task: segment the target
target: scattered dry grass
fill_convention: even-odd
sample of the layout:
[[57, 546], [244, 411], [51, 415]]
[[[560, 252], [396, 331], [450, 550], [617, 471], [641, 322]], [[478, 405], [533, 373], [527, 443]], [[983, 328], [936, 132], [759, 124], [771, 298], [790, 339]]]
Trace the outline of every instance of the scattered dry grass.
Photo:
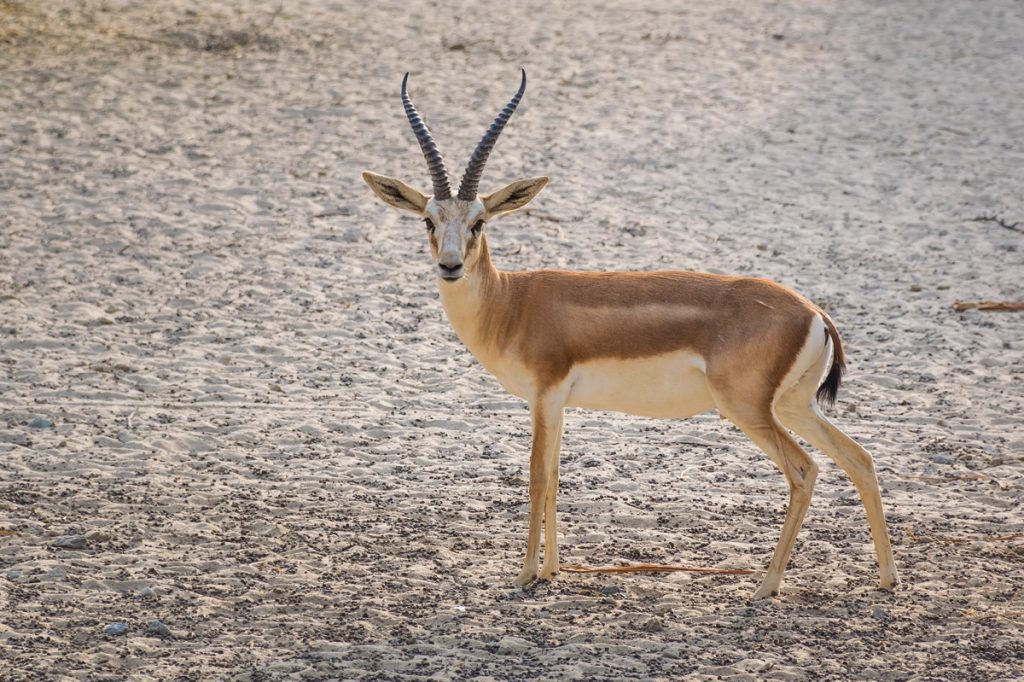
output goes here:
[[137, 11], [113, 11], [104, 6], [86, 2], [73, 10], [53, 10], [45, 6], [30, 6], [11, 0], [0, 0], [0, 44], [27, 49], [40, 49], [52, 52], [65, 52], [97, 45], [107, 48], [119, 44], [123, 47], [146, 44], [221, 54], [232, 53], [246, 49], [273, 51], [279, 50], [279, 40], [269, 33], [282, 12], [281, 5], [264, 17], [230, 16], [221, 12], [186, 10], [170, 15], [153, 6]]

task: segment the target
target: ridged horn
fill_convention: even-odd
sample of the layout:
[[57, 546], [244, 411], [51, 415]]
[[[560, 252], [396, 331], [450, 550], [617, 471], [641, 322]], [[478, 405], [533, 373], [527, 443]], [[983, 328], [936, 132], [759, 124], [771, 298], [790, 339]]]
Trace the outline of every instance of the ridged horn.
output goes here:
[[407, 91], [407, 84], [409, 76], [408, 71], [403, 78], [402, 87], [402, 100], [406, 114], [426, 160], [433, 185], [434, 199], [449, 199], [451, 196], [447, 173], [442, 156], [427, 127], [413, 105]]
[[475, 149], [467, 166], [461, 182], [457, 197], [462, 200], [470, 201], [476, 198], [480, 179], [487, 160], [500, 134], [520, 102], [525, 91], [526, 83], [526, 71], [522, 68], [522, 78], [520, 86], [517, 92], [495, 119]]

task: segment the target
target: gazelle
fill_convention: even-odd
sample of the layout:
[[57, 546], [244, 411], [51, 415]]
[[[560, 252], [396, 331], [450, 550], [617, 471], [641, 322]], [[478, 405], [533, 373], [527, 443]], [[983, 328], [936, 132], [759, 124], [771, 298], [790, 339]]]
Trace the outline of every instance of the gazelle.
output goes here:
[[[770, 280], [689, 272], [637, 272], [497, 271], [490, 258], [485, 227], [491, 220], [526, 206], [548, 182], [548, 177], [525, 178], [487, 195], [477, 196], [480, 177], [493, 146], [526, 91], [525, 69], [519, 89], [491, 125], [471, 156], [456, 196], [452, 198], [442, 155], [408, 96], [408, 73], [401, 84], [404, 109], [426, 159], [433, 186], [431, 197], [397, 179], [365, 171], [361, 176], [383, 202], [424, 219], [443, 306], [460, 340], [507, 391], [529, 402], [533, 429], [529, 487], [530, 505], [525, 566], [516, 581], [520, 586], [551, 578], [560, 570], [555, 519], [564, 407], [575, 406], [654, 417], [683, 418], [715, 408], [744, 432], [781, 470], [789, 483], [790, 497], [779, 541], [755, 599], [776, 595], [812, 494], [818, 467], [786, 429], [790, 429], [834, 460], [851, 477], [864, 505], [879, 565], [881, 587], [892, 590], [898, 580], [871, 455], [822, 416], [817, 401], [833, 404], [845, 369], [845, 355], [839, 335], [828, 314], [799, 294]], [[539, 566], [542, 526], [544, 530], [544, 564]]]

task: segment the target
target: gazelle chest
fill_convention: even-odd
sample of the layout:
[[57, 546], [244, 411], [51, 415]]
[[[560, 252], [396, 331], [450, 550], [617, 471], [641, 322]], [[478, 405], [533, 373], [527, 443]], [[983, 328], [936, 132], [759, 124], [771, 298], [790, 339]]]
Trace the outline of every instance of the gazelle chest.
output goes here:
[[528, 401], [535, 397], [537, 385], [533, 376], [525, 365], [514, 355], [499, 349], [495, 340], [488, 337], [480, 327], [480, 304], [473, 290], [457, 290], [447, 287], [442, 290], [441, 301], [452, 327], [461, 341], [487, 371], [495, 377], [505, 390], [514, 395]]

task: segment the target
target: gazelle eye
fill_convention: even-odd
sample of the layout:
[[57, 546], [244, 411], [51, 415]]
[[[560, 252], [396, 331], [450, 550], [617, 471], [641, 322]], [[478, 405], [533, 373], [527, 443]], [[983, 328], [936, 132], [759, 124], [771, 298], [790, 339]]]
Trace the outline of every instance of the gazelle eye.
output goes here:
[[435, 226], [430, 218], [424, 218], [424, 222], [429, 233], [433, 233], [435, 230]]
[[484, 220], [478, 220], [471, 229], [473, 235], [475, 236], [479, 235], [479, 234], [482, 229], [484, 225]]

